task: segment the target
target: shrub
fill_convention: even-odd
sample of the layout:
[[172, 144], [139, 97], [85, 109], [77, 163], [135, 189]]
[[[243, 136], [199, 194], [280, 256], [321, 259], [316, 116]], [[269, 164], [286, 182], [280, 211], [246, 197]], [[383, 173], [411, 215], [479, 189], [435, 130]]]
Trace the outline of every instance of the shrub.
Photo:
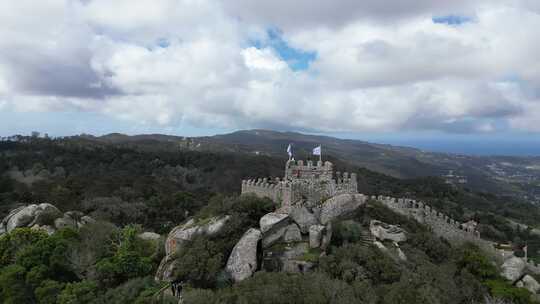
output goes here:
[[385, 254], [382, 254], [378, 249], [373, 246], [364, 246], [357, 244], [349, 244], [338, 248], [334, 248], [333, 253], [327, 256], [320, 258], [320, 269], [335, 278], [341, 279], [350, 282], [355, 280], [370, 279], [374, 284], [389, 283], [398, 281], [400, 277], [400, 270], [398, 264]]
[[363, 241], [362, 229], [363, 231], [362, 225], [356, 222], [351, 220], [346, 221], [340, 221], [333, 223], [332, 230], [332, 245], [339, 246], [349, 243], [353, 243]]
[[490, 293], [493, 297], [508, 300], [516, 304], [526, 304], [530, 303], [530, 293], [527, 289], [521, 288], [517, 288], [513, 286], [509, 283], [501, 279], [497, 280], [489, 280], [484, 283], [490, 289]]

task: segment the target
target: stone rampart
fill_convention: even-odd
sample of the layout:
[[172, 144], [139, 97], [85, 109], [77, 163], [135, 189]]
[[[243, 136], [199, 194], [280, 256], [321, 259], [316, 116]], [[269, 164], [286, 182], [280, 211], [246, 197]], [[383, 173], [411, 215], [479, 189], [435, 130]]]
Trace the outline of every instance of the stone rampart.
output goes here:
[[476, 244], [480, 247], [491, 252], [494, 249], [491, 243], [480, 238], [480, 234], [476, 229], [474, 224], [470, 223], [461, 223], [436, 210], [423, 202], [405, 198], [397, 198], [382, 196], [372, 196], [371, 198], [380, 202], [389, 208], [401, 214], [412, 217], [419, 222], [428, 226], [435, 234], [455, 243], [472, 242]]
[[283, 195], [283, 185], [280, 179], [278, 178], [272, 181], [266, 178], [260, 178], [258, 179], [251, 179], [242, 181], [242, 188], [241, 193], [251, 193], [256, 195], [256, 196], [268, 198], [277, 203], [281, 202]]
[[337, 171], [336, 174], [336, 178], [333, 180], [335, 185], [335, 190], [333, 191], [333, 195], [336, 195], [350, 193], [358, 193], [357, 186], [357, 177], [356, 173], [351, 173], [349, 176], [349, 172], [344, 172], [342, 175], [341, 172]]

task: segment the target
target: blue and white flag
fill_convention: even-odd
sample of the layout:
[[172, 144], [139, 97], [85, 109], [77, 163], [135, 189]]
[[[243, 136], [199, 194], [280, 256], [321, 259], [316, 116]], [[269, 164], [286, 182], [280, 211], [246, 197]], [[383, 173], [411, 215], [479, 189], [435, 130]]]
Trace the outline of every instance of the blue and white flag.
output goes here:
[[291, 144], [289, 144], [287, 150], [288, 156], [289, 154], [289, 159], [292, 158], [293, 154], [292, 148]]
[[313, 155], [316, 155], [321, 156], [321, 147], [320, 145], [316, 147], [313, 150]]

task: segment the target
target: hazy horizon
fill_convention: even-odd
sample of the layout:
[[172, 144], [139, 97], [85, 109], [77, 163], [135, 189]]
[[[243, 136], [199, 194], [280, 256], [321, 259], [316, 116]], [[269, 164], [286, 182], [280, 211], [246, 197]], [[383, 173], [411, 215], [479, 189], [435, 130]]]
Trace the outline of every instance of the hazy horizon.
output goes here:
[[[436, 134], [409, 134], [404, 136], [403, 134], [365, 134], [359, 135], [343, 133], [320, 133], [306, 132], [295, 130], [277, 130], [263, 129], [278, 132], [292, 132], [313, 135], [320, 135], [333, 137], [341, 139], [349, 139], [363, 141], [376, 144], [387, 144], [395, 146], [410, 147], [430, 152], [435, 152], [484, 156], [540, 156], [540, 140], [534, 141], [523, 135], [510, 134], [505, 137], [500, 136], [488, 138], [480, 138], [465, 134], [441, 137]], [[95, 136], [102, 136], [115, 133], [129, 135], [150, 135], [155, 134], [164, 135], [192, 137], [210, 136], [228, 134], [239, 131], [256, 130], [254, 129], [218, 130], [205, 130], [205, 133], [192, 133], [188, 134], [176, 133], [150, 132], [126, 132], [114, 131], [101, 133], [83, 132], [79, 133], [59, 134], [44, 132], [36, 129], [24, 133], [10, 134], [0, 134], [0, 136], [7, 136], [18, 135], [29, 136], [34, 131], [39, 132], [42, 137], [46, 133], [50, 136], [56, 137], [73, 136], [85, 134]]]
[[339, 5], [325, 1], [234, 1], [129, 1], [81, 0], [34, 1], [2, 1], [0, 7], [0, 135], [23, 134], [36, 130], [54, 135], [124, 133], [130, 134], [159, 133], [191, 136], [224, 133], [240, 129], [292, 130], [410, 146], [436, 151], [479, 154], [539, 155], [540, 115], [540, 44], [536, 29], [540, 27], [540, 5], [530, 0], [415, 1], [405, 4], [383, 4], [379, 1], [341, 1]]

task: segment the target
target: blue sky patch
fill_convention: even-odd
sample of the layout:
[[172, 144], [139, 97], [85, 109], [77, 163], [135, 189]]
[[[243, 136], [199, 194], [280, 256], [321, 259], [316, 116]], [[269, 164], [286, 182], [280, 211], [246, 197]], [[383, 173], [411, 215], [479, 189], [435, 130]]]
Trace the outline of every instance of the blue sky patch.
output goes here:
[[160, 38], [159, 40], [158, 38], [157, 45], [162, 48], [166, 48], [170, 46], [170, 44], [171, 44], [169, 40], [165, 38]]
[[316, 52], [312, 51], [307, 51], [290, 47], [287, 43], [283, 38], [282, 32], [278, 29], [269, 29], [267, 32], [268, 39], [264, 41], [256, 40], [258, 41], [251, 41], [252, 45], [259, 49], [267, 47], [271, 47], [278, 55], [282, 60], [286, 61], [290, 68], [295, 71], [308, 69], [311, 62], [313, 62], [316, 58]]
[[436, 16], [431, 19], [435, 23], [451, 25], [460, 25], [464, 23], [472, 22], [473, 20], [471, 17], [458, 15], [447, 15], [443, 16]]

